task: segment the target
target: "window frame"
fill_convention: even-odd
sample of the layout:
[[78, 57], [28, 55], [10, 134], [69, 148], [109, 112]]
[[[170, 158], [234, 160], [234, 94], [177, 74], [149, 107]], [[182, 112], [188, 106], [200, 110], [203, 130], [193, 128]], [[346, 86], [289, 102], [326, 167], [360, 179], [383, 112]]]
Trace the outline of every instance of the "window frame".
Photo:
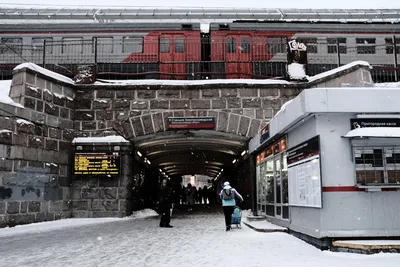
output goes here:
[[266, 49], [268, 54], [272, 54], [285, 53], [287, 52], [286, 43], [286, 37], [272, 36], [268, 36], [266, 42], [267, 40], [267, 47]]
[[[144, 51], [144, 39], [143, 37], [133, 36], [123, 36], [122, 39], [122, 53], [143, 53]], [[136, 49], [132, 49], [131, 51], [124, 51], [127, 50], [124, 45], [135, 47], [141, 47], [140, 52], [137, 52], [140, 50]], [[130, 40], [136, 40], [139, 42], [133, 42]], [[130, 41], [125, 41], [128, 40]]]
[[334, 37], [330, 38], [327, 38], [327, 53], [330, 54], [336, 54], [338, 53], [337, 48], [337, 41], [339, 41], [339, 53], [342, 54], [347, 54], [347, 39], [344, 37]]
[[[361, 55], [365, 55], [376, 54], [376, 49], [377, 45], [376, 42], [376, 38], [364, 37], [365, 38], [358, 37], [360, 38], [356, 38], [356, 53]], [[365, 43], [366, 40], [374, 40], [373, 43], [368, 43], [370, 42]], [[372, 49], [371, 50], [371, 51], [368, 50]], [[363, 40], [365, 41], [362, 41]]]
[[[69, 54], [69, 51], [66, 51], [66, 47], [69, 46], [65, 43], [63, 42], [67, 41], [76, 41], [76, 43], [74, 42], [73, 45], [79, 46], [79, 42], [80, 44], [80, 52], [77, 53], [79, 54], [83, 54], [84, 50], [84, 41], [83, 37], [75, 37], [70, 36], [72, 37], [62, 37], [61, 42], [62, 42], [61, 49], [61, 54]], [[75, 49], [72, 53], [73, 54], [75, 54], [76, 53]]]
[[305, 46], [306, 44], [307, 49], [307, 53], [310, 54], [318, 54], [318, 38], [316, 37], [311, 37], [303, 36], [305, 37], [300, 37], [296, 38], [296, 41], [299, 43], [304, 43]]
[[[352, 144], [351, 148], [352, 158], [354, 165], [355, 180], [356, 186], [361, 187], [395, 187], [400, 188], [400, 183], [390, 182], [389, 183], [390, 179], [396, 179], [400, 182], [400, 145], [379, 144], [357, 145]], [[382, 162], [382, 166], [366, 166], [365, 157], [364, 158], [364, 164], [358, 164], [357, 161], [361, 157], [355, 157], [360, 153], [355, 153], [360, 151], [371, 150], [381, 150], [381, 158], [378, 160]], [[364, 183], [359, 182], [359, 178], [357, 176], [357, 171], [363, 171], [382, 172], [382, 182], [366, 183], [365, 180], [368, 179], [364, 176]], [[387, 163], [388, 148], [392, 150], [394, 155], [399, 154], [398, 163]], [[397, 170], [399, 174], [399, 178], [394, 178], [388, 175], [390, 171], [394, 171], [395, 175]], [[376, 157], [373, 155], [379, 155], [379, 153], [372, 153], [373, 157]], [[359, 168], [359, 165], [364, 165], [363, 169]], [[360, 155], [364, 155], [367, 153], [363, 153]], [[395, 166], [389, 166], [393, 164]], [[394, 153], [398, 151], [399, 153]]]
[[[16, 51], [18, 55], [22, 55], [23, 49], [23, 38], [21, 37], [1, 37], [1, 39], [0, 39], [2, 44], [5, 43], [13, 48], [15, 51], [12, 50], [7, 46], [4, 47], [8, 48], [4, 51], [0, 51], [0, 54], [15, 54]], [[13, 43], [7, 43], [4, 39], [11, 40], [9, 39], [18, 40], [21, 42]], [[7, 52], [10, 51], [12, 52]]]

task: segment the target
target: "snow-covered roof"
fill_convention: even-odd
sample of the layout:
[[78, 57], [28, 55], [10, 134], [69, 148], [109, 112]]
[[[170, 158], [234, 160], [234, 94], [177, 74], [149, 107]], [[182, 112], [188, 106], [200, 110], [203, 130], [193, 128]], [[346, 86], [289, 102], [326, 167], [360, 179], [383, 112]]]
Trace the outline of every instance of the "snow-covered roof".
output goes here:
[[[349, 113], [384, 114], [399, 113], [398, 99], [400, 99], [400, 92], [399, 88], [380, 87], [341, 87], [339, 88], [315, 88], [303, 90], [298, 96], [288, 103], [286, 103], [278, 113], [273, 117], [269, 123], [270, 127], [270, 135], [271, 137], [279, 133], [282, 133], [297, 122], [307, 117], [311, 114], [322, 113]], [[386, 131], [395, 134], [391, 128]], [[400, 130], [398, 133], [400, 138]]]
[[112, 135], [114, 136], [98, 137], [82, 137], [74, 138], [72, 142], [73, 143], [128, 143], [130, 142], [123, 137], [121, 136], [116, 136]]
[[363, 128], [360, 128], [354, 129], [348, 132], [344, 137], [350, 138], [359, 137], [382, 137], [389, 138], [387, 137], [399, 138], [400, 136], [400, 128], [398, 127], [367, 127]]
[[398, 22], [400, 17], [400, 9], [297, 9], [293, 8], [289, 9], [265, 8], [215, 8], [193, 7], [135, 7], [123, 8], [119, 7], [109, 8], [76, 8], [66, 7], [62, 8], [46, 7], [39, 8], [35, 7], [27, 8], [23, 8], [7, 7], [3, 6], [0, 10], [0, 20], [25, 20], [25, 23], [50, 20], [71, 20], [92, 21], [96, 23], [115, 23], [115, 20], [123, 20], [128, 23], [131, 20], [154, 19], [176, 19], [181, 21], [185, 21], [193, 19], [210, 20], [216, 19], [237, 20], [259, 20], [282, 21], [308, 21], [312, 22], [323, 21], [354, 21], [369, 22], [373, 21], [392, 22]]

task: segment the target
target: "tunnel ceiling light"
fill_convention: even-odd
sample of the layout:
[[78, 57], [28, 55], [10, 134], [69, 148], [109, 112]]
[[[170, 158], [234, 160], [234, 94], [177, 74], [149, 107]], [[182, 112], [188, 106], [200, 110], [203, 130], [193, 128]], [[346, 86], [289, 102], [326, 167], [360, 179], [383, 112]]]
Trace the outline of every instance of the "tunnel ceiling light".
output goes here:
[[141, 155], [140, 151], [138, 151], [136, 152], [139, 157], [142, 157], [142, 153]]
[[241, 154], [241, 156], [244, 156], [247, 152], [247, 150], [244, 150]]
[[223, 170], [222, 168], [220, 172], [223, 172], [224, 168]]
[[237, 161], [237, 159], [234, 159], [232, 162], [234, 165]]

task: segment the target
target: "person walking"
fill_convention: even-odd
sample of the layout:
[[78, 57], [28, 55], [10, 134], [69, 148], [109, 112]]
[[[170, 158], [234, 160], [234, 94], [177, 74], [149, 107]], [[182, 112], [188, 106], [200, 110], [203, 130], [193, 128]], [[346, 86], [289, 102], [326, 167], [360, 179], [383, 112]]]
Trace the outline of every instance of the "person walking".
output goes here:
[[231, 228], [231, 217], [233, 213], [236, 202], [235, 198], [240, 199], [238, 200], [243, 201], [243, 197], [233, 188], [231, 187], [229, 182], [227, 181], [223, 184], [223, 188], [220, 193], [220, 198], [222, 202], [223, 209], [225, 220], [226, 227], [226, 231], [229, 231]]
[[162, 183], [160, 198], [160, 212], [161, 216], [160, 221], [160, 227], [172, 228], [173, 226], [170, 225], [172, 202], [173, 194], [170, 183], [168, 180], [164, 179]]

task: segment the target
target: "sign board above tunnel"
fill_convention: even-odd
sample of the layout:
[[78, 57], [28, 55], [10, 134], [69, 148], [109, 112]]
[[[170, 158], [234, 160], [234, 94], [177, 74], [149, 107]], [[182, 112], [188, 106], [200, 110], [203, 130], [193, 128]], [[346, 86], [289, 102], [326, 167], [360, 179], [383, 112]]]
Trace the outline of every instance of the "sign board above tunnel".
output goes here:
[[172, 118], [168, 118], [168, 129], [214, 129], [215, 127], [215, 118], [213, 117], [170, 117]]

